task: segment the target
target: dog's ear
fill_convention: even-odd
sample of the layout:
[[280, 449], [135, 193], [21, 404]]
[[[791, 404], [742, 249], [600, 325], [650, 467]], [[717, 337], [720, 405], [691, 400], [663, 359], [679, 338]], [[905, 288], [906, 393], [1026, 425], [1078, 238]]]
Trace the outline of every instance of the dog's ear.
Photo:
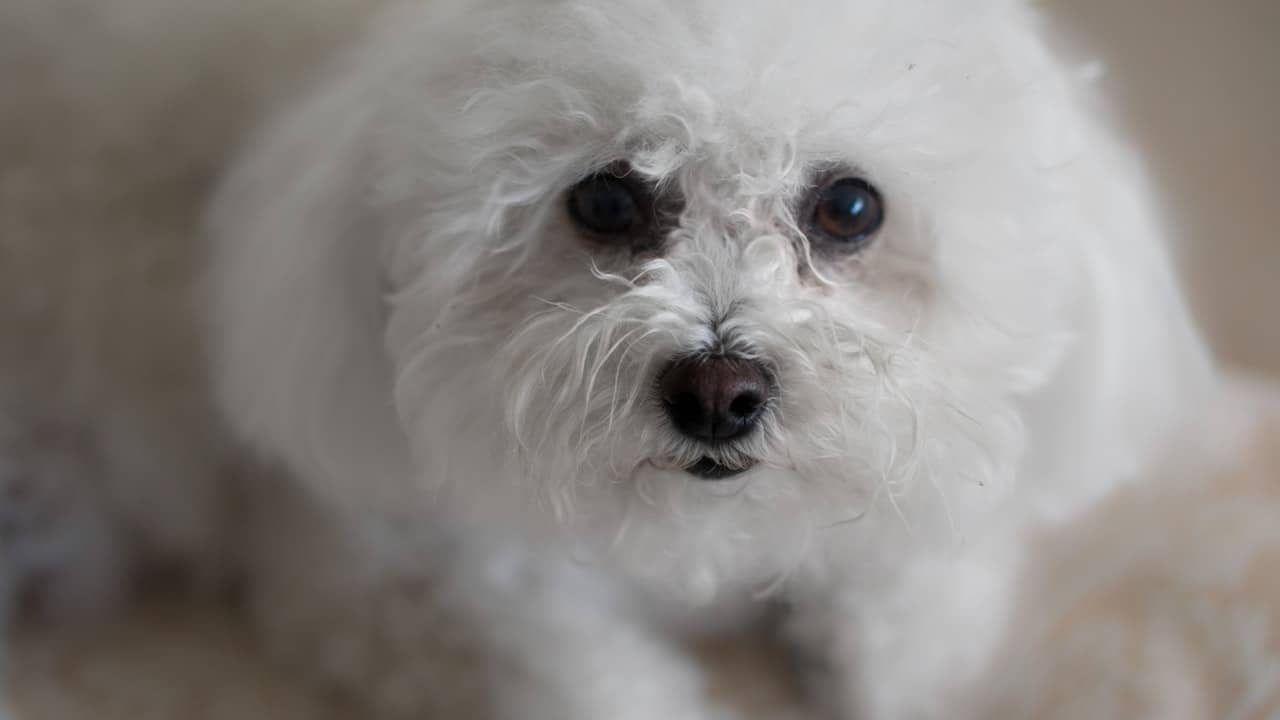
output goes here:
[[[1030, 401], [1026, 414], [1032, 447], [1020, 477], [1043, 488], [1057, 488], [1078, 501], [1088, 501], [1119, 482], [1147, 473], [1165, 471], [1181, 457], [1194, 457], [1193, 446], [1202, 441], [1203, 422], [1211, 414], [1214, 374], [1209, 352], [1193, 321], [1170, 260], [1168, 244], [1173, 234], [1159, 221], [1163, 213], [1134, 154], [1106, 137], [1100, 137], [1087, 162], [1080, 162], [1076, 187], [1090, 188], [1088, 202], [1095, 211], [1088, 230], [1078, 238], [1078, 283], [1074, 295], [1071, 345], [1053, 382]], [[1066, 512], [1073, 503], [1060, 497], [1049, 504]]]
[[333, 82], [329, 89], [283, 118], [251, 148], [216, 199], [207, 224], [214, 247], [209, 291], [212, 295], [214, 372], [221, 404], [240, 438], [310, 479], [371, 497], [393, 478], [404, 477], [409, 455], [392, 405], [391, 374], [384, 346], [385, 311], [382, 288], [381, 241], [370, 208], [371, 184], [368, 139], [372, 103], [360, 95], [361, 82]]

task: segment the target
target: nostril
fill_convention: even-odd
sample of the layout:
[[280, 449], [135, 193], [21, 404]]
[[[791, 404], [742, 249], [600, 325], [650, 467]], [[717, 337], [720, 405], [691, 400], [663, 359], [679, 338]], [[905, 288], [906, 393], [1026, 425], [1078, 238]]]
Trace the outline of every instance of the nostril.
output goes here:
[[681, 418], [693, 420], [703, 413], [702, 403], [697, 396], [689, 392], [677, 392], [666, 397], [664, 401], [670, 413]]
[[752, 419], [757, 415], [764, 405], [764, 401], [763, 397], [753, 392], [747, 392], [739, 395], [733, 399], [729, 406], [729, 411], [732, 416], [740, 420], [747, 421]]

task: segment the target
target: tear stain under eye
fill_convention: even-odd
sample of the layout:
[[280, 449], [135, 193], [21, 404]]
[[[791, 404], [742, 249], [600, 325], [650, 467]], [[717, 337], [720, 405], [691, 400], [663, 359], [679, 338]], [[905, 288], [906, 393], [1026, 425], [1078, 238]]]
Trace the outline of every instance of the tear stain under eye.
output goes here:
[[648, 225], [650, 242], [645, 247], [636, 247], [633, 251], [633, 257], [640, 259], [651, 259], [663, 256], [672, 246], [672, 236], [681, 224], [681, 218], [685, 208], [684, 198], [677, 191], [654, 184], [649, 186], [652, 202]]
[[[632, 244], [632, 258], [640, 261], [660, 258], [668, 252], [672, 245], [672, 236], [680, 224], [680, 215], [683, 210], [683, 200], [670, 201], [658, 196], [646, 225], [646, 235], [641, 242]], [[673, 207], [669, 209], [662, 207], [669, 202]]]
[[792, 241], [795, 247], [797, 261], [796, 270], [800, 285], [804, 287], [813, 289], [830, 288], [832, 284], [816, 266], [820, 262], [830, 259], [849, 261], [853, 258], [829, 258], [821, 252], [814, 249], [804, 237]]
[[[873, 243], [868, 243], [868, 247], [856, 253], [825, 252], [820, 249], [809, 247], [806, 255], [804, 245], [797, 247], [797, 263], [796, 268], [800, 283], [803, 287], [816, 289], [839, 287], [846, 283], [864, 278], [868, 268], [869, 253], [877, 246]], [[807, 243], [806, 239], [792, 241], [798, 243]]]
[[[661, 258], [672, 245], [671, 237], [679, 227], [685, 204], [684, 198], [676, 191], [667, 186], [638, 177], [625, 162], [617, 162], [598, 172], [625, 180], [638, 191], [641, 201], [642, 222], [632, 231], [623, 235], [608, 236], [595, 233], [574, 220], [575, 228], [588, 244], [600, 251], [621, 250], [619, 240], [625, 240], [625, 250], [633, 263]], [[566, 204], [566, 211], [573, 222], [572, 213]]]

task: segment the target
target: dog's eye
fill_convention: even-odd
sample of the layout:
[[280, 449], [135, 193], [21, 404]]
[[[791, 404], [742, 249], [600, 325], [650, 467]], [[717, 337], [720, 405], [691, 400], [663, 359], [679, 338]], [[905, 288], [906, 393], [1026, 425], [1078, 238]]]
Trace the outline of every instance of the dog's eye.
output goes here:
[[605, 236], [620, 235], [637, 229], [642, 220], [641, 201], [633, 184], [624, 178], [606, 171], [586, 178], [573, 187], [569, 195], [569, 211], [574, 220], [592, 233]]
[[884, 205], [880, 193], [864, 179], [845, 177], [829, 182], [819, 189], [814, 206], [811, 229], [823, 238], [841, 245], [853, 248], [859, 247], [880, 229], [885, 219]]

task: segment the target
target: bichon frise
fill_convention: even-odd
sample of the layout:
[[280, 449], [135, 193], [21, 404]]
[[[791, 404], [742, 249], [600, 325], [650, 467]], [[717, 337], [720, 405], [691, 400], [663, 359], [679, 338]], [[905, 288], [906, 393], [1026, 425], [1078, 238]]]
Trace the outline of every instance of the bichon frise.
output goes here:
[[1158, 212], [1135, 160], [1092, 106], [1086, 74], [1050, 51], [1037, 13], [1017, 0], [806, 0], [791, 3], [712, 0], [433, 0], [397, 8], [306, 98], [294, 104], [252, 145], [213, 203], [209, 221], [212, 384], [235, 436], [267, 466], [242, 487], [243, 530], [232, 534], [268, 644], [393, 716], [582, 720], [697, 720], [730, 716], [704, 698], [699, 668], [675, 640], [769, 618], [803, 658], [813, 693], [835, 718], [946, 717], [948, 693], [980, 678], [1007, 621], [1023, 538], [1034, 528], [1070, 520], [1111, 489], [1196, 461], [1213, 371], [1171, 274]]

